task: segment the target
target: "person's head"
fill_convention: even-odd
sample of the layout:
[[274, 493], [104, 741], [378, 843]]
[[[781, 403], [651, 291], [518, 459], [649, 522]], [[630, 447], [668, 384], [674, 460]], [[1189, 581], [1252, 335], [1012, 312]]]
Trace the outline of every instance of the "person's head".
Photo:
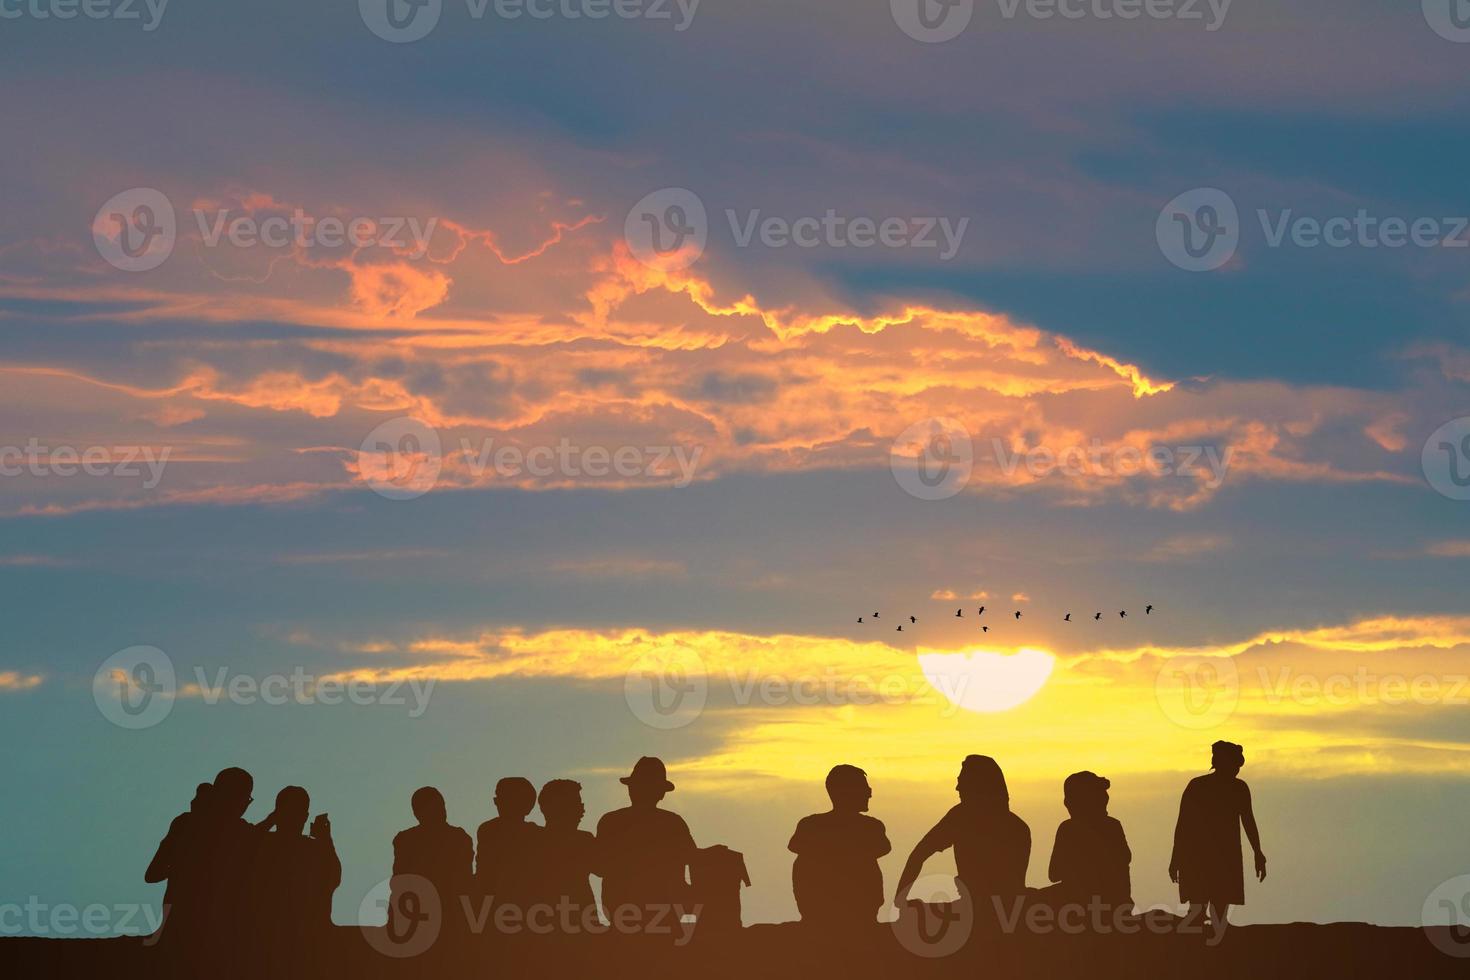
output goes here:
[[1231, 775], [1237, 774], [1244, 765], [1245, 761], [1243, 746], [1236, 743], [1220, 740], [1212, 744], [1212, 759], [1211, 766], [1213, 770]]
[[190, 804], [190, 811], [196, 813], [207, 811], [210, 805], [211, 794], [214, 788], [211, 783], [201, 783], [196, 785], [196, 792]]
[[221, 816], [227, 818], [240, 818], [252, 803], [253, 779], [249, 773], [239, 767], [230, 767], [220, 771], [215, 778], [210, 796], [211, 806]]
[[494, 797], [494, 803], [500, 817], [511, 820], [523, 820], [536, 805], [537, 797], [534, 785], [525, 777], [506, 777], [497, 782]]
[[539, 796], [539, 806], [547, 827], [554, 828], [576, 829], [585, 815], [585, 807], [581, 795], [581, 783], [567, 779], [552, 779], [544, 785]]
[[1101, 816], [1106, 815], [1109, 799], [1110, 780], [1088, 771], [1082, 771], [1070, 775], [1064, 782], [1064, 804], [1071, 816], [1076, 817]]
[[310, 804], [309, 795], [304, 788], [297, 786], [287, 786], [278, 793], [275, 803], [276, 826], [277, 832], [289, 835], [300, 835], [304, 828], [309, 814]]
[[657, 757], [643, 757], [638, 760], [629, 776], [621, 777], [619, 781], [628, 787], [630, 802], [636, 807], [652, 807], [662, 800], [666, 794], [675, 789], [674, 784], [667, 779], [666, 765]]
[[1008, 790], [1002, 770], [992, 757], [980, 755], [969, 755], [964, 759], [957, 781], [956, 788], [962, 802], [976, 804], [989, 808], [1009, 810]]
[[447, 823], [447, 808], [442, 794], [434, 787], [423, 787], [414, 792], [411, 799], [412, 810], [420, 825], [429, 826], [439, 826]]
[[825, 781], [825, 786], [834, 810], [849, 812], [863, 812], [868, 810], [872, 792], [867, 780], [865, 771], [855, 766], [844, 764], [839, 764], [831, 769]]

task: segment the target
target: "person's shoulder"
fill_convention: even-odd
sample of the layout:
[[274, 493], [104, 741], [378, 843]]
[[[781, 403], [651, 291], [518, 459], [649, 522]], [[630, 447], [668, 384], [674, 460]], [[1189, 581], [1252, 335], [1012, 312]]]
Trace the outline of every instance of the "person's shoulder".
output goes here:
[[499, 817], [493, 817], [481, 823], [476, 830], [476, 836], [481, 837], [494, 834], [499, 828]]
[[870, 832], [877, 833], [886, 833], [886, 828], [883, 821], [869, 814], [859, 814], [858, 819], [859, 826]]
[[1008, 818], [1007, 823], [1014, 833], [1021, 834], [1030, 835], [1029, 825], [1017, 814], [1012, 811], [1008, 811], [1007, 816]]
[[660, 807], [655, 812], [661, 815], [659, 819], [671, 827], [680, 827], [687, 830], [687, 823], [681, 815], [674, 811]]
[[614, 829], [627, 822], [631, 808], [625, 807], [606, 812], [599, 819], [597, 825], [597, 832], [601, 833], [604, 829]]

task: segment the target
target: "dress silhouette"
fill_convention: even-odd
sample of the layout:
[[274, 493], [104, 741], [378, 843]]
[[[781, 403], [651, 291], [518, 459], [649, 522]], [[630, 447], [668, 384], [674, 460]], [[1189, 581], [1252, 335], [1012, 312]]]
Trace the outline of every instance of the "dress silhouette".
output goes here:
[[536, 875], [534, 885], [536, 901], [558, 908], [564, 906], [569, 910], [565, 918], [559, 912], [556, 920], [579, 924], [584, 932], [597, 925], [597, 908], [589, 876], [597, 871], [597, 842], [593, 834], [579, 828], [585, 812], [580, 783], [567, 779], [553, 779], [543, 786], [538, 801], [545, 825], [537, 836]]
[[838, 765], [829, 772], [825, 782], [832, 809], [800, 819], [787, 848], [796, 855], [792, 872], [793, 889], [802, 921], [820, 928], [837, 929], [873, 926], [884, 901], [882, 874], [877, 861], [892, 850], [882, 822], [866, 814], [872, 794], [864, 770], [850, 765]]
[[655, 757], [640, 757], [631, 774], [619, 780], [628, 787], [630, 806], [604, 814], [597, 826], [598, 859], [603, 872], [603, 908], [612, 923], [626, 922], [633, 926], [657, 923], [672, 927], [676, 922], [676, 910], [690, 907], [686, 870], [697, 848], [685, 820], [677, 814], [657, 805], [675, 785], [667, 779], [665, 764]]
[[1108, 907], [1132, 907], [1130, 871], [1131, 853], [1121, 822], [1107, 814], [1110, 781], [1088, 770], [1070, 775], [1064, 782], [1064, 803], [1070, 816], [1058, 826], [1048, 871], [1052, 886], [1043, 890], [1043, 899], [1054, 904], [1096, 904]]
[[[405, 942], [422, 923], [424, 918], [437, 910], [445, 924], [464, 921], [458, 912], [461, 899], [469, 893], [472, 881], [473, 844], [469, 835], [461, 828], [448, 824], [445, 800], [437, 789], [425, 786], [412, 794], [411, 805], [417, 824], [397, 834], [393, 840], [393, 878], [390, 884], [389, 933], [394, 941]], [[423, 881], [432, 888], [433, 895], [423, 895]]]
[[1181, 799], [1169, 872], [1171, 881], [1178, 883], [1181, 901], [1189, 904], [1191, 921], [1207, 911], [1211, 922], [1222, 925], [1227, 923], [1229, 906], [1244, 903], [1244, 877], [1240, 837], [1242, 827], [1254, 851], [1257, 879], [1266, 879], [1266, 859], [1261, 849], [1249, 788], [1237, 775], [1245, 763], [1242, 745], [1218, 740], [1212, 747], [1212, 772], [1190, 780]]
[[497, 816], [480, 824], [476, 834], [475, 888], [478, 895], [489, 897], [495, 905], [509, 905], [523, 908], [533, 903], [541, 827], [526, 819], [537, 802], [536, 789], [530, 781], [522, 777], [507, 777], [498, 781], [494, 798]]
[[323, 813], [312, 823], [310, 835], [304, 834], [310, 806], [309, 794], [300, 787], [288, 786], [277, 795], [275, 809], [265, 824], [274, 830], [260, 835], [252, 870], [250, 903], [259, 945], [267, 961], [279, 971], [301, 964], [327, 941], [331, 932], [331, 899], [341, 879], [341, 865], [332, 840], [329, 821]]
[[960, 801], [916, 844], [905, 865], [896, 891], [895, 904], [902, 907], [927, 858], [953, 846], [961, 897], [975, 903], [977, 914], [995, 914], [1007, 903], [1025, 894], [1025, 877], [1031, 851], [1031, 836], [1027, 824], [1009, 810], [1009, 794], [1001, 768], [990, 756], [972, 755], [965, 757], [956, 785]]

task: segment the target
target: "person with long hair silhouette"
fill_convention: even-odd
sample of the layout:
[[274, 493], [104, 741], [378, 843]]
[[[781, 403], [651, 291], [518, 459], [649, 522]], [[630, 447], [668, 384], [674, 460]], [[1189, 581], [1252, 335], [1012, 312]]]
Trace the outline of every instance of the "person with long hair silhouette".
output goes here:
[[1266, 857], [1262, 851], [1248, 785], [1237, 777], [1245, 762], [1243, 746], [1223, 740], [1212, 745], [1212, 773], [1192, 778], [1182, 795], [1169, 870], [1170, 881], [1179, 884], [1180, 900], [1189, 905], [1189, 921], [1196, 922], [1206, 911], [1212, 925], [1223, 928], [1228, 922], [1228, 908], [1244, 902], [1243, 858], [1240, 838], [1242, 827], [1252, 847], [1257, 880], [1266, 880]]
[[[423, 787], [412, 794], [411, 805], [417, 824], [397, 834], [393, 840], [393, 877], [390, 883], [389, 923], [390, 938], [397, 942], [406, 942], [423, 920], [437, 910], [444, 924], [460, 922], [460, 900], [470, 892], [474, 854], [472, 841], [466, 830], [448, 823], [445, 799], [434, 787]], [[432, 895], [423, 894], [425, 881], [432, 890]]]
[[1054, 884], [1042, 892], [1042, 900], [1057, 905], [1070, 903], [1095, 904], [1110, 908], [1132, 908], [1130, 872], [1131, 852], [1121, 823], [1108, 814], [1110, 780], [1088, 771], [1071, 774], [1063, 783], [1063, 800], [1070, 817], [1058, 826], [1047, 875]]
[[832, 805], [829, 811], [801, 818], [787, 848], [796, 855], [792, 871], [793, 890], [802, 922], [822, 928], [837, 929], [872, 926], [884, 900], [881, 871], [877, 860], [892, 851], [883, 823], [867, 814], [872, 793], [863, 769], [846, 764], [833, 767], [824, 784]]
[[490, 899], [494, 905], [507, 905], [525, 908], [532, 900], [539, 836], [544, 829], [527, 819], [537, 802], [537, 793], [533, 784], [523, 777], [505, 777], [497, 782], [493, 800], [498, 815], [482, 823], [476, 832], [476, 857], [475, 884], [478, 895]]
[[657, 805], [675, 786], [668, 780], [665, 764], [656, 757], [640, 757], [631, 774], [619, 780], [628, 788], [630, 806], [607, 813], [599, 821], [596, 833], [600, 865], [603, 870], [603, 904], [605, 915], [616, 926], [677, 931], [679, 913], [687, 910], [689, 887], [686, 876], [687, 866], [695, 856], [696, 846], [685, 820], [677, 814]]
[[953, 846], [961, 897], [973, 903], [978, 915], [983, 911], [999, 912], [1002, 904], [1026, 894], [1025, 878], [1031, 851], [1031, 833], [1023, 820], [1010, 811], [1008, 790], [1002, 770], [992, 757], [971, 754], [964, 759], [956, 786], [960, 801], [914, 846], [900, 876], [893, 904], [903, 908], [927, 858]]

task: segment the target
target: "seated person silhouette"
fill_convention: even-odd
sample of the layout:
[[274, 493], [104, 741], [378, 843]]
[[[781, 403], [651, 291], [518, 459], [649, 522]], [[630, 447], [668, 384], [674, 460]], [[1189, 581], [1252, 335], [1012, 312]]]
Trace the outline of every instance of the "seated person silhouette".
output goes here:
[[553, 907], [569, 909], [565, 915], [558, 911], [556, 921], [577, 924], [585, 930], [597, 924], [597, 909], [589, 876], [596, 872], [596, 839], [593, 834], [579, 828], [585, 812], [580, 783], [567, 779], [554, 779], [544, 785], [539, 796], [539, 805], [545, 826], [537, 836], [536, 901]]
[[424, 919], [438, 913], [446, 926], [466, 920], [459, 912], [461, 900], [471, 889], [474, 844], [466, 831], [448, 823], [446, 805], [442, 794], [436, 788], [424, 787], [414, 792], [410, 803], [418, 824], [397, 834], [393, 840], [394, 861], [389, 904], [389, 936], [393, 941], [407, 943]]
[[1069, 904], [1132, 908], [1130, 872], [1131, 853], [1121, 822], [1107, 814], [1110, 781], [1089, 771], [1071, 774], [1064, 782], [1064, 803], [1070, 816], [1057, 829], [1048, 874], [1054, 884], [1041, 891], [1039, 900], [1055, 906]]
[[686, 869], [697, 847], [683, 818], [657, 805], [675, 785], [668, 780], [664, 763], [655, 757], [640, 757], [631, 774], [619, 780], [628, 787], [630, 806], [604, 814], [597, 826], [598, 861], [603, 873], [602, 903], [608, 920], [617, 927], [664, 929], [676, 934], [680, 913], [689, 909]]
[[494, 797], [497, 816], [481, 824], [477, 830], [475, 886], [479, 895], [489, 897], [494, 905], [528, 906], [532, 901], [538, 838], [543, 828], [526, 819], [538, 801], [536, 791], [531, 781], [521, 777], [509, 777], [498, 780]]
[[882, 822], [866, 814], [872, 794], [864, 770], [850, 765], [837, 765], [828, 774], [825, 787], [832, 804], [831, 810], [801, 818], [787, 847], [796, 856], [792, 871], [793, 889], [803, 923], [833, 929], [873, 926], [885, 899], [878, 860], [892, 850]]
[[1228, 906], [1244, 903], [1244, 876], [1240, 837], [1242, 828], [1253, 849], [1256, 877], [1263, 882], [1266, 876], [1266, 858], [1261, 849], [1249, 786], [1237, 776], [1245, 762], [1243, 746], [1223, 740], [1212, 745], [1212, 772], [1192, 779], [1184, 791], [1180, 805], [1169, 871], [1170, 880], [1178, 884], [1181, 901], [1189, 905], [1188, 922], [1198, 922], [1206, 911], [1212, 924], [1221, 928], [1228, 924]]
[[304, 833], [311, 803], [306, 789], [288, 785], [277, 794], [275, 809], [264, 825], [274, 829], [260, 837], [252, 874], [251, 902], [264, 938], [299, 949], [319, 942], [331, 929], [331, 898], [341, 880], [341, 866], [331, 835], [330, 822], [324, 813], [312, 823], [309, 837]]
[[167, 882], [162, 907], [162, 929], [166, 935], [171, 927], [176, 936], [196, 925], [189, 916], [198, 912], [200, 882], [196, 873], [199, 869], [197, 862], [190, 859], [200, 851], [196, 838], [205, 831], [203, 825], [208, 819], [209, 795], [213, 788], [210, 783], [200, 783], [187, 811], [175, 817], [143, 875], [146, 883]]
[[896, 890], [895, 905], [903, 907], [926, 859], [953, 846], [961, 899], [973, 902], [977, 916], [999, 915], [1009, 903], [1026, 894], [1025, 877], [1031, 850], [1031, 836], [1027, 824], [1009, 810], [1009, 795], [1002, 770], [992, 757], [971, 754], [964, 759], [956, 786], [960, 800], [916, 845], [906, 861]]
[[218, 773], [208, 794], [199, 834], [193, 838], [194, 849], [182, 860], [191, 867], [187, 874], [199, 874], [203, 914], [204, 941], [207, 948], [229, 948], [250, 911], [246, 906], [251, 870], [262, 828], [243, 819], [252, 801], [253, 776], [239, 767], [228, 767]]

